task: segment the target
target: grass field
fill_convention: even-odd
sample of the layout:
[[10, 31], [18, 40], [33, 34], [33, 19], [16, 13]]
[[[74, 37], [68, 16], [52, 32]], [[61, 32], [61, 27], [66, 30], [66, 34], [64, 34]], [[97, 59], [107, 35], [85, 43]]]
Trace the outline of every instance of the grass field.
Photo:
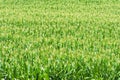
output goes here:
[[11, 80], [68, 80], [120, 80], [120, 0], [0, 0], [0, 79]]

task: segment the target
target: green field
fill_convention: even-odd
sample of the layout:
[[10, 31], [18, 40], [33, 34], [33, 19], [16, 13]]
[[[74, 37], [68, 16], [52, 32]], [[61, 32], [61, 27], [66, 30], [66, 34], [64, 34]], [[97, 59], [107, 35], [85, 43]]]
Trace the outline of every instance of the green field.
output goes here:
[[0, 0], [0, 79], [7, 80], [120, 80], [120, 0]]

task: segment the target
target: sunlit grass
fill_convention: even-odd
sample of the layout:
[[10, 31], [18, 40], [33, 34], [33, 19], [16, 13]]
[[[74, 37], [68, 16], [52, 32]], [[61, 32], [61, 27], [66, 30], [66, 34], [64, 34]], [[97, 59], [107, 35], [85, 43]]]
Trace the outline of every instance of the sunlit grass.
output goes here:
[[51, 0], [0, 0], [0, 79], [17, 79], [28, 80], [26, 79], [35, 80], [48, 80], [52, 79], [53, 80], [93, 80], [120, 80], [120, 0], [113, 0], [109, 1], [105, 0]]

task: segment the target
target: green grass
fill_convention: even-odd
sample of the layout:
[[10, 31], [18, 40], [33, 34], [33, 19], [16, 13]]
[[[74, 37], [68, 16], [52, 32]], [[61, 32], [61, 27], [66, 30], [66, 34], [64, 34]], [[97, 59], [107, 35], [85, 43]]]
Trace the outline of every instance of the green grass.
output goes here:
[[4, 79], [9, 80], [7, 79], [29, 80], [27, 79], [34, 80], [120, 80], [120, 0], [0, 0], [0, 79]]

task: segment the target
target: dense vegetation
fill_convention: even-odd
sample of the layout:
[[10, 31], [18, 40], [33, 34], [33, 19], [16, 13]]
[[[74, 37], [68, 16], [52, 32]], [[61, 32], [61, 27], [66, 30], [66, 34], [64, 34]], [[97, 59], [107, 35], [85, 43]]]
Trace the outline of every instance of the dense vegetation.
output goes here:
[[35, 80], [120, 80], [120, 0], [0, 0], [0, 79], [10, 79], [15, 80], [13, 79], [28, 80], [26, 79]]

